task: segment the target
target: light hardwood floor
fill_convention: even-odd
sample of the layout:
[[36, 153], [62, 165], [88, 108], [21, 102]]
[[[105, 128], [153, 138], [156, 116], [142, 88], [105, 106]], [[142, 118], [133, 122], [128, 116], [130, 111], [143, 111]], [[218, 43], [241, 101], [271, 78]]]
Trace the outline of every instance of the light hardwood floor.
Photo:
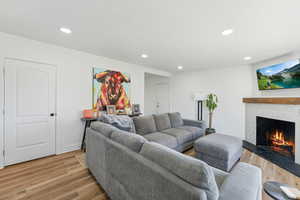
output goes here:
[[[86, 168], [84, 158], [85, 154], [79, 151], [73, 151], [75, 152], [66, 153], [61, 155], [48, 157], [11, 166], [5, 168], [0, 171], [0, 199], [13, 200], [80, 200], [107, 200], [109, 199]], [[263, 170], [263, 182], [269, 180], [276, 180], [299, 188], [300, 178], [297, 177], [256, 155], [250, 152], [245, 150], [241, 160], [244, 162], [250, 163], [259, 167]], [[263, 200], [270, 200], [270, 198], [265, 194], [263, 194]], [[193, 149], [185, 153], [189, 155], [194, 155]]]

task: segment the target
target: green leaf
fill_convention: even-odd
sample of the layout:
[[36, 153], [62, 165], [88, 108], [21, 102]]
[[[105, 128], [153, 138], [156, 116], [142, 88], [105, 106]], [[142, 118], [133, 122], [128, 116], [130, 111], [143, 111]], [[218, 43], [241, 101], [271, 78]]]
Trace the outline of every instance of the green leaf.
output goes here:
[[210, 95], [209, 93], [205, 101], [205, 104], [211, 114], [217, 107], [218, 99], [218, 98], [215, 94], [211, 93]]

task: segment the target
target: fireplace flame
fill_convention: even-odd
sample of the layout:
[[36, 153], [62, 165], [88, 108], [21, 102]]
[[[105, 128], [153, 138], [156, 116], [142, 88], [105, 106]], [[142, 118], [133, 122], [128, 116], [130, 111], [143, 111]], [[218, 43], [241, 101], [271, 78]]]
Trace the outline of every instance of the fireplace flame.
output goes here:
[[271, 140], [274, 145], [277, 145], [282, 146], [280, 145], [291, 146], [289, 145], [293, 146], [293, 143], [285, 140], [284, 133], [281, 131], [277, 130], [272, 134], [271, 139]]

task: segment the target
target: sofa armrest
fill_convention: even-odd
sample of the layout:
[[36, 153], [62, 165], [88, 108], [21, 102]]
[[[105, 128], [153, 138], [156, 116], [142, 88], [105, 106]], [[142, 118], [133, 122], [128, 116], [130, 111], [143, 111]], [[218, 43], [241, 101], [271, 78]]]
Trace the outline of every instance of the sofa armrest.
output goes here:
[[183, 121], [184, 125], [189, 126], [193, 126], [198, 127], [203, 129], [207, 128], [206, 127], [205, 121], [192, 120], [188, 119], [183, 119]]
[[215, 180], [219, 189], [220, 189], [226, 179], [229, 174], [229, 173], [226, 172], [216, 168], [212, 167], [211, 167], [215, 177]]
[[243, 200], [261, 200], [262, 196], [262, 174], [261, 169], [252, 165], [245, 163], [240, 162], [237, 165], [227, 177], [224, 181], [220, 189], [220, 196], [219, 200], [230, 200], [234, 199]]

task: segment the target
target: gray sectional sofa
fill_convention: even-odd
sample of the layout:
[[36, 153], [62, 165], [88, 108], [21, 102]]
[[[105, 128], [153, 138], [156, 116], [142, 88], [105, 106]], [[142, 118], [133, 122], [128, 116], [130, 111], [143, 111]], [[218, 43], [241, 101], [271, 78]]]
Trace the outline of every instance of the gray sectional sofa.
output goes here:
[[[138, 134], [122, 131], [110, 125], [98, 121], [93, 123], [87, 131], [87, 148], [86, 159], [88, 168], [105, 191], [112, 200], [222, 200], [261, 200], [261, 172], [257, 167], [244, 163], [240, 163], [229, 173], [224, 172], [214, 168], [202, 161], [183, 154], [179, 152], [188, 147], [191, 139], [199, 136], [201, 132], [195, 132], [189, 131], [193, 134], [187, 139], [178, 136], [179, 130], [176, 129], [187, 131], [185, 125], [194, 125], [194, 121], [188, 121], [185, 123], [180, 122], [178, 128], [176, 124], [163, 128], [159, 125], [154, 129], [153, 122], [147, 123], [143, 120], [150, 119], [147, 117], [135, 118], [136, 130]], [[173, 142], [167, 141], [168, 136], [176, 137], [177, 145]], [[149, 117], [155, 120], [156, 126], [159, 120]], [[155, 136], [161, 134], [167, 136]]]
[[145, 137], [148, 141], [152, 141], [161, 144], [177, 151], [182, 152], [187, 149], [192, 147], [195, 140], [204, 135], [205, 131], [205, 122], [201, 121], [182, 119], [180, 113], [164, 113], [166, 114], [144, 116], [140, 117], [133, 118], [134, 124], [135, 125], [136, 133]]

